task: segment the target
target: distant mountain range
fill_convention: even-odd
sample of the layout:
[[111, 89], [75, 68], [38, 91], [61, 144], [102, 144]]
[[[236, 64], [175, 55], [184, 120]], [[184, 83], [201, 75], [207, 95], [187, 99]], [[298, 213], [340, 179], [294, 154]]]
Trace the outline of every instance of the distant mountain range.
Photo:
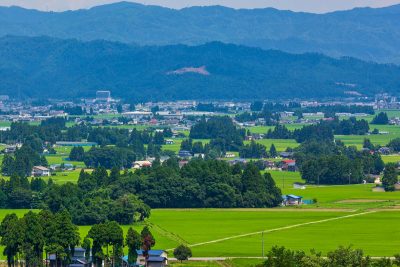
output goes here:
[[316, 52], [335, 57], [350, 56], [366, 60], [389, 63], [400, 63], [400, 5], [377, 9], [365, 8], [322, 14], [300, 13], [276, 10], [271, 8], [246, 10], [237, 10], [220, 6], [206, 7], [195, 7], [179, 10], [123, 2], [114, 4], [100, 6], [86, 10], [71, 11], [58, 13], [23, 9], [18, 7], [0, 8], [0, 35], [39, 36], [43, 35], [65, 39], [74, 38], [85, 41], [97, 40], [101, 39], [143, 45], [162, 45], [179, 44], [198, 45], [213, 41], [218, 41], [268, 49], [277, 49], [293, 53]]
[[278, 51], [232, 45], [214, 42], [198, 46], [175, 45], [171, 46], [138, 46], [106, 41], [83, 42], [75, 40], [66, 40], [47, 37], [13, 37], [9, 36], [0, 38], [0, 94], [7, 94], [18, 97], [49, 98], [68, 98], [94, 96], [96, 90], [109, 88], [114, 96], [140, 100], [212, 99], [254, 99], [299, 98], [345, 96], [347, 91], [356, 92], [366, 95], [372, 95], [377, 92], [392, 92], [398, 94], [400, 90], [400, 66], [372, 63], [350, 58], [335, 59], [319, 54], [290, 54]]

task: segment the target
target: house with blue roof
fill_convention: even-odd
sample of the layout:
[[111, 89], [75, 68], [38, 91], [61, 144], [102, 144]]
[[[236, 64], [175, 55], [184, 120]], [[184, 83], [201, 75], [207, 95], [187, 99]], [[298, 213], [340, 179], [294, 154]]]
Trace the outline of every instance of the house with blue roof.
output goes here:
[[168, 254], [166, 251], [162, 250], [152, 250], [148, 251], [148, 255], [147, 264], [146, 266], [146, 259], [144, 255], [143, 254], [143, 250], [137, 250], [138, 257], [136, 263], [132, 264], [129, 264], [127, 255], [122, 258], [123, 263], [122, 267], [140, 267], [144, 266], [149, 267], [163, 267], [168, 266]]
[[303, 203], [302, 200], [303, 197], [290, 194], [288, 195], [282, 195], [282, 205], [284, 206], [301, 205]]

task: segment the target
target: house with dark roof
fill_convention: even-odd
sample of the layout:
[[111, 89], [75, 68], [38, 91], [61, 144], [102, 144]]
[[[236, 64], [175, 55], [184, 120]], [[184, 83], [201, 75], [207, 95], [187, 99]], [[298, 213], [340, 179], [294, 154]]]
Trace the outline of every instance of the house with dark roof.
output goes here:
[[291, 158], [295, 155], [294, 154], [293, 152], [282, 152], [278, 154], [283, 158]]
[[129, 264], [128, 260], [128, 256], [121, 257], [123, 262], [122, 267], [139, 267], [143, 266], [150, 267], [163, 267], [168, 266], [168, 254], [166, 251], [162, 250], [152, 250], [148, 251], [148, 255], [147, 264], [146, 266], [146, 259], [144, 255], [143, 254], [143, 250], [137, 250], [138, 258], [137, 256], [137, 261], [133, 264]]
[[[82, 248], [75, 248], [74, 251], [71, 261], [71, 263], [66, 267], [90, 267], [92, 266], [91, 257], [91, 253], [90, 251], [86, 252], [86, 250]], [[48, 257], [47, 262], [49, 263], [48, 267], [54, 267], [58, 266], [57, 263], [55, 254], [49, 254]]]
[[190, 158], [192, 157], [192, 153], [190, 151], [184, 150], [180, 150], [178, 154], [179, 157], [182, 158]]

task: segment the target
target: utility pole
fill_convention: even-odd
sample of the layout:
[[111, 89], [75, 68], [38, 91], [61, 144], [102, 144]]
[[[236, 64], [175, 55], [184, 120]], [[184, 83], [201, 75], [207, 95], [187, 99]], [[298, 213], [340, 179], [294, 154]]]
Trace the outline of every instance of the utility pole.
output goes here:
[[351, 174], [352, 174], [350, 170], [349, 175], [349, 186], [351, 184], [350, 179], [351, 181]]

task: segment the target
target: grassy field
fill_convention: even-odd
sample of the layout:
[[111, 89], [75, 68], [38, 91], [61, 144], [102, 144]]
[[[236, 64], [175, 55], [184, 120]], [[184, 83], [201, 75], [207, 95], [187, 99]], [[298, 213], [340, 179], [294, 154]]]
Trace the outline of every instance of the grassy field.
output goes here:
[[370, 135], [361, 136], [359, 135], [339, 135], [335, 136], [337, 140], [338, 139], [344, 142], [346, 146], [351, 146], [349, 145], [355, 146], [360, 149], [362, 146], [364, 139], [366, 138], [370, 139], [373, 144], [376, 145], [386, 146], [390, 141], [396, 138], [400, 138], [400, 127], [395, 125], [370, 125], [371, 130], [375, 128], [383, 132], [388, 132], [388, 134]]
[[[376, 193], [371, 190], [374, 185], [308, 186], [304, 190], [292, 188], [293, 182], [302, 182], [299, 173], [270, 171], [277, 185], [281, 187], [284, 194], [293, 194], [300, 195], [307, 199], [317, 198], [318, 204], [295, 207], [268, 209], [154, 209], [150, 218], [145, 223], [135, 224], [134, 228], [140, 231], [146, 223], [150, 226], [155, 237], [157, 249], [167, 249], [171, 252], [179, 244], [185, 243], [192, 247], [194, 257], [256, 257], [261, 256], [262, 232], [264, 232], [265, 251], [274, 245], [281, 245], [294, 249], [308, 250], [314, 248], [324, 253], [335, 248], [340, 245], [353, 245], [358, 248], [362, 248], [368, 254], [372, 256], [390, 256], [398, 252], [400, 244], [400, 231], [397, 226], [400, 216], [400, 192], [386, 193]], [[175, 263], [171, 266], [208, 266], [213, 267], [223, 263], [209, 262], [182, 263]], [[234, 260], [237, 262], [224, 262], [225, 266], [250, 266], [258, 261]], [[0, 210], [0, 220], [8, 213], [16, 212], [21, 216], [28, 210]], [[79, 230], [82, 238], [86, 235], [91, 226], [81, 226]], [[64, 182], [70, 179], [77, 179], [59, 174], [57, 182]], [[125, 232], [131, 226], [122, 226]], [[75, 171], [73, 175], [78, 175], [79, 171]]]
[[[286, 151], [286, 150], [288, 147], [293, 148], [297, 147], [300, 145], [293, 139], [263, 139], [259, 140], [256, 140], [256, 144], [257, 143], [264, 145], [268, 151], [270, 147], [273, 143], [274, 144], [278, 152], [281, 152]], [[250, 143], [250, 141], [246, 141], [243, 143], [248, 144]]]
[[400, 154], [396, 154], [398, 155], [382, 155], [382, 160], [386, 163], [395, 163], [400, 162]]
[[[245, 129], [250, 130], [251, 133], [264, 134], [266, 134], [270, 129], [272, 130], [276, 127], [274, 126], [251, 126], [253, 127], [248, 127]], [[294, 123], [292, 124], [285, 124], [285, 127], [290, 130], [293, 131], [293, 130], [302, 128], [305, 124], [300, 124]]]
[[[267, 249], [274, 245], [281, 245], [293, 249], [299, 249], [307, 251], [313, 248], [325, 253], [336, 248], [340, 245], [352, 245], [357, 248], [362, 248], [366, 254], [376, 256], [390, 256], [398, 252], [398, 248], [400, 244], [400, 232], [396, 226], [400, 216], [400, 212], [378, 212], [374, 213], [367, 213], [362, 215], [318, 223], [310, 224], [274, 232], [265, 233], [264, 241]], [[201, 255], [212, 253], [216, 256], [238, 256], [242, 255], [251, 256], [261, 256], [262, 253], [261, 248], [262, 238], [261, 234], [256, 234], [250, 236], [232, 239], [203, 246], [194, 247], [194, 254]]]
[[[192, 248], [194, 257], [236, 257], [261, 256], [262, 232], [265, 231], [264, 235], [265, 249], [267, 250], [274, 245], [283, 245], [292, 249], [301, 249], [307, 251], [312, 248], [316, 248], [324, 253], [335, 248], [340, 245], [353, 245], [358, 248], [363, 248], [367, 254], [374, 256], [389, 256], [397, 253], [400, 242], [400, 232], [397, 228], [397, 223], [400, 218], [400, 211], [384, 211], [348, 212], [336, 210], [315, 210], [289, 209], [222, 209], [169, 210], [153, 210], [151, 218], [148, 222], [156, 239], [156, 248], [163, 249], [172, 249], [181, 243], [189, 244]], [[80, 229], [81, 237], [85, 236], [91, 227], [83, 225]], [[9, 210], [1, 210], [0, 215], [1, 219], [6, 214], [15, 211]], [[141, 230], [144, 225], [135, 225], [134, 229]], [[18, 213], [20, 216], [28, 210], [19, 210]], [[214, 266], [212, 265], [200, 265], [205, 263], [199, 263], [192, 266]], [[128, 226], [124, 226], [124, 231], [127, 232]]]
[[[182, 138], [176, 138], [172, 139], [174, 142], [174, 144], [167, 144], [162, 146], [162, 150], [167, 150], [175, 152], [177, 154], [180, 150], [181, 144], [184, 139]], [[210, 141], [210, 139], [193, 139], [192, 141], [193, 143], [198, 142], [202, 142], [203, 145], [208, 144]]]

